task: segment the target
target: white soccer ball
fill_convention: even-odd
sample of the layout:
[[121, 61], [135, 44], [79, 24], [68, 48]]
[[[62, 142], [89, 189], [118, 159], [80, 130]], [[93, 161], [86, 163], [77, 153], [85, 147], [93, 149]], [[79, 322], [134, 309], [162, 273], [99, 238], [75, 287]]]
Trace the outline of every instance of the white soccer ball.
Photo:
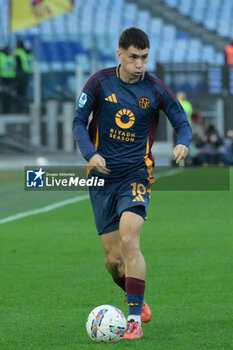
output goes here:
[[92, 310], [89, 315], [86, 324], [86, 329], [89, 336], [93, 341], [98, 342], [118, 342], [123, 338], [126, 327], [126, 319], [122, 311], [116, 307], [111, 305], [101, 305]]

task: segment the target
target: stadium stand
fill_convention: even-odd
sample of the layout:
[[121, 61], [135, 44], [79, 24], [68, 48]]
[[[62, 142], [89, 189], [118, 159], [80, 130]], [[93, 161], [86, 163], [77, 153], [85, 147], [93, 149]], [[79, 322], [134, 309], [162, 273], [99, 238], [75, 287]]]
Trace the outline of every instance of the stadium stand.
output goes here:
[[[206, 45], [201, 38], [190, 37], [187, 33], [181, 32], [175, 24], [167, 24], [160, 18], [154, 16], [147, 10], [140, 10], [136, 3], [129, 3], [125, 0], [101, 0], [97, 3], [92, 0], [88, 0], [84, 2], [75, 1], [73, 13], [60, 16], [43, 22], [39, 25], [17, 33], [18, 36], [32, 44], [33, 38], [38, 37], [40, 40], [42, 71], [61, 70], [74, 71], [76, 59], [86, 73], [90, 71], [90, 58], [94, 56], [98, 60], [100, 68], [114, 64], [118, 62], [115, 52], [119, 34], [125, 27], [137, 26], [146, 31], [151, 39], [151, 51], [148, 69], [154, 72], [157, 63], [193, 63], [202, 62], [224, 64], [224, 52], [217, 51], [214, 45]], [[228, 0], [158, 0], [167, 6], [175, 9], [185, 16], [189, 16], [192, 21], [202, 24], [209, 30], [216, 30], [219, 36], [230, 36], [233, 32], [233, 2]], [[0, 29], [3, 36], [0, 42], [0, 46], [4, 46], [9, 35], [7, 13], [8, 13], [7, 2], [0, 2]], [[220, 16], [216, 15], [220, 12]]]
[[[65, 137], [62, 133], [67, 127], [64, 116], [69, 108], [68, 114], [72, 120], [73, 100], [78, 97], [85, 81], [96, 70], [115, 65], [119, 63], [116, 53], [119, 35], [127, 27], [136, 26], [147, 32], [151, 42], [151, 47], [147, 69], [166, 82], [174, 92], [184, 91], [189, 95], [191, 102], [201, 110], [204, 121], [203, 125], [214, 122], [223, 136], [225, 130], [232, 128], [232, 116], [233, 70], [224, 63], [224, 48], [233, 36], [233, 0], [97, 0], [74, 1], [73, 13], [58, 16], [40, 23], [39, 25], [12, 33], [9, 32], [9, 1], [0, 1], [0, 49], [9, 44], [13, 53], [17, 37], [23, 41], [26, 48], [33, 49], [34, 54], [40, 61], [39, 69], [35, 70], [34, 79], [31, 79], [25, 96], [16, 95], [14, 87], [10, 93], [13, 102], [9, 112], [10, 118], [2, 115], [2, 103], [0, 90], [0, 111], [1, 115], [0, 130], [0, 138], [6, 133], [10, 124], [11, 142], [15, 141], [15, 135], [20, 133], [20, 141], [26, 129], [27, 137], [34, 146], [42, 145], [51, 149], [59, 148], [68, 151], [73, 150], [74, 145], [65, 142], [73, 138]], [[165, 154], [169, 148], [163, 142], [173, 142], [168, 128], [162, 118], [158, 134], [158, 140], [161, 144], [161, 152]], [[50, 140], [51, 113], [51, 105], [59, 111], [57, 130], [56, 134], [62, 136], [58, 138], [59, 142]], [[31, 148], [23, 141], [21, 145], [14, 143], [15, 147], [24, 151]], [[25, 112], [19, 112], [17, 107], [20, 101], [25, 105]], [[14, 125], [16, 118], [18, 124], [19, 119], [18, 112], [20, 116], [21, 130]], [[41, 116], [42, 124], [37, 122]], [[40, 96], [39, 108], [36, 107]], [[28, 128], [23, 128], [27, 124]]]
[[[233, 38], [233, 4], [232, 0], [205, 0], [207, 1], [199, 0], [159, 0], [165, 4], [169, 7], [174, 8], [182, 15], [190, 17], [194, 22], [199, 23], [209, 30], [217, 32], [218, 35], [227, 38]], [[157, 2], [158, 0], [153, 0]]]

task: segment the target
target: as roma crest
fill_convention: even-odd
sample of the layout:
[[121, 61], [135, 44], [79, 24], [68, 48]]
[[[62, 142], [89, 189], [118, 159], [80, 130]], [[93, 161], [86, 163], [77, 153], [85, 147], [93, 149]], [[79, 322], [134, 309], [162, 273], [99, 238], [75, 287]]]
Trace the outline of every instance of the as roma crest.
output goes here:
[[151, 103], [149, 98], [147, 97], [141, 97], [139, 100], [138, 105], [139, 103], [139, 107], [143, 108], [141, 109], [145, 109], [149, 108], [149, 107]]

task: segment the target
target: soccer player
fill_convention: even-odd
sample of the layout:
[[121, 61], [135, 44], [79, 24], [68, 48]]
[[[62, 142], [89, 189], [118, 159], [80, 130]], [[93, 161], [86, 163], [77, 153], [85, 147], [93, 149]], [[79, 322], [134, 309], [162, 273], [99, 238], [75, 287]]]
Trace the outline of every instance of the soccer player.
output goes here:
[[[145, 261], [140, 249], [140, 232], [145, 218], [150, 195], [150, 187], [153, 180], [151, 173], [154, 164], [151, 150], [159, 120], [159, 109], [164, 111], [173, 127], [178, 134], [178, 140], [173, 151], [174, 159], [177, 164], [187, 156], [189, 143], [191, 138], [191, 131], [186, 114], [177, 99], [168, 87], [156, 77], [147, 73], [146, 68], [150, 46], [148, 36], [142, 30], [132, 27], [122, 32], [119, 39], [119, 48], [117, 52], [120, 62], [119, 66], [99, 71], [88, 80], [83, 90], [76, 109], [73, 124], [73, 131], [82, 155], [89, 163], [91, 171], [90, 176], [98, 176], [105, 179], [104, 190], [90, 188], [90, 194], [96, 225], [106, 255], [105, 264], [115, 283], [122, 288], [127, 297], [128, 311], [127, 328], [124, 335], [124, 339], [134, 339], [143, 337], [141, 322], [149, 322], [151, 318], [151, 310], [144, 300], [146, 269]], [[88, 121], [92, 111], [93, 116], [87, 130]]]

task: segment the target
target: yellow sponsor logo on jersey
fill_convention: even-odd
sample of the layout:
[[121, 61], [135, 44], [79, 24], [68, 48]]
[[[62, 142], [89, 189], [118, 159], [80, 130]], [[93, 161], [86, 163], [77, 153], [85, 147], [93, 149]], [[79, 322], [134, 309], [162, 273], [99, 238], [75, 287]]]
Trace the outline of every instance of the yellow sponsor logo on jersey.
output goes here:
[[123, 129], [127, 129], [133, 126], [135, 122], [135, 117], [133, 113], [128, 109], [122, 109], [117, 112], [115, 117], [115, 121], [118, 126]]
[[149, 107], [151, 103], [149, 98], [147, 97], [142, 97], [138, 100], [140, 101], [138, 102], [140, 107], [143, 109], [145, 109], [149, 108]]
[[113, 139], [118, 140], [129, 142], [134, 142], [135, 138], [135, 133], [132, 133], [124, 131], [111, 128], [110, 130], [109, 137]]
[[115, 93], [113, 93], [113, 94], [105, 98], [105, 100], [109, 102], [118, 103]]

